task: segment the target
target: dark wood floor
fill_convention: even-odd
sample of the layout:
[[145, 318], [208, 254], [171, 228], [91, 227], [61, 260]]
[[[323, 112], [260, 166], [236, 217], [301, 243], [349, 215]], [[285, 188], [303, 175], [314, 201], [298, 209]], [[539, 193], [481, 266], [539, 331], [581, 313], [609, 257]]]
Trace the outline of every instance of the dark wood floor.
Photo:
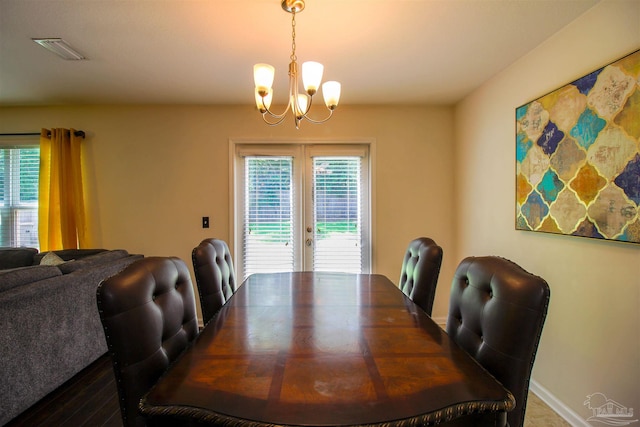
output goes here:
[[[78, 427], [82, 426], [91, 427], [122, 427], [116, 386], [110, 359], [105, 355], [29, 409], [3, 427], [27, 426], [32, 427], [40, 426], [55, 427], [61, 426]], [[546, 426], [570, 426], [565, 421], [534, 395], [530, 393], [525, 423], [525, 427]], [[535, 400], [540, 403], [532, 405]]]
[[78, 427], [82, 426], [93, 427], [122, 427], [122, 422], [119, 407], [117, 392], [112, 366], [109, 357], [105, 355], [26, 411], [4, 426], [6, 427], [27, 426], [63, 426]]

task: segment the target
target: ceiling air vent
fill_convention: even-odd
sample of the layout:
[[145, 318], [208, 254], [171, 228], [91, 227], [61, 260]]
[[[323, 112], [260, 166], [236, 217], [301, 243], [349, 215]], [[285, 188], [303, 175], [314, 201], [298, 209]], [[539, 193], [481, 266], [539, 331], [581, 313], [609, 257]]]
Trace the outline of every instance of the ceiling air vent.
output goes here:
[[32, 38], [33, 41], [48, 50], [56, 54], [62, 58], [68, 60], [82, 60], [86, 59], [83, 55], [78, 52], [64, 41], [60, 38]]

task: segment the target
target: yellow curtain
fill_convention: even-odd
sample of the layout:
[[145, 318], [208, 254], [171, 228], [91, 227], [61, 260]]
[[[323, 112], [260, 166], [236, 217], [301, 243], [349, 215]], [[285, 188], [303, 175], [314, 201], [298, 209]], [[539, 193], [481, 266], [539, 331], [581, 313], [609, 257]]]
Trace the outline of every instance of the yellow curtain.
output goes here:
[[86, 247], [87, 239], [81, 160], [81, 143], [83, 138], [75, 135], [75, 129], [42, 129], [40, 139], [40, 154], [38, 234], [41, 251], [81, 248]]

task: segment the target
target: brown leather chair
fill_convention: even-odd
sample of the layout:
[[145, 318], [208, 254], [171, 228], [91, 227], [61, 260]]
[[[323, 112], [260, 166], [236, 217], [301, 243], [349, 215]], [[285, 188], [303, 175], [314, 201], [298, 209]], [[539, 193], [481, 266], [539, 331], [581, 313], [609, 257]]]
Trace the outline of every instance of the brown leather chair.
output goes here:
[[431, 315], [443, 254], [442, 248], [435, 243], [431, 238], [421, 237], [410, 242], [403, 259], [401, 274], [399, 282], [399, 288], [429, 315]]
[[218, 311], [233, 294], [237, 288], [233, 263], [230, 251], [226, 242], [222, 240], [213, 238], [203, 240], [192, 252], [192, 259], [195, 277], [198, 290], [203, 317], [203, 322], [206, 324]]
[[531, 372], [549, 304], [550, 290], [545, 280], [526, 271], [516, 264], [504, 258], [492, 256], [484, 257], [469, 257], [462, 260], [455, 272], [451, 289], [449, 313], [446, 328], [447, 334], [481, 364], [514, 395], [516, 403], [515, 409], [507, 414], [509, 427], [519, 427], [523, 425]]
[[97, 289], [97, 303], [116, 379], [123, 422], [125, 426], [145, 426], [145, 420], [138, 412], [138, 405], [141, 398], [198, 334], [198, 327], [193, 289], [188, 268], [182, 260], [174, 257], [148, 257], [135, 262], [116, 275], [104, 280]]

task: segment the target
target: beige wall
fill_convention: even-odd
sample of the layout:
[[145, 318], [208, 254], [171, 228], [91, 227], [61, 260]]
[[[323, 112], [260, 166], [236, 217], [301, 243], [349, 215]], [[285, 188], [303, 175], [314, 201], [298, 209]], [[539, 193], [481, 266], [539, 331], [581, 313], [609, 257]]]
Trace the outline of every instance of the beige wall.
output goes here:
[[[74, 106], [43, 108], [0, 108], [0, 132], [32, 132], [44, 127], [69, 127], [86, 130], [86, 168], [92, 225], [93, 247], [122, 248], [147, 255], [175, 255], [190, 263], [191, 249], [204, 238], [213, 236], [229, 240], [232, 234], [229, 229], [229, 139], [282, 140], [328, 140], [373, 139], [375, 147], [374, 219], [377, 225], [373, 245], [373, 264], [376, 272], [384, 274], [397, 283], [402, 258], [408, 242], [419, 235], [431, 236], [442, 245], [446, 254], [442, 274], [446, 284], [438, 295], [436, 315], [444, 316], [448, 302], [447, 291], [455, 264], [453, 203], [453, 109], [448, 107], [340, 107], [331, 121], [321, 125], [306, 123], [296, 132], [292, 120], [278, 127], [267, 127], [253, 107], [179, 106]], [[211, 228], [207, 230], [201, 228], [201, 216], [210, 216]]]
[[589, 394], [599, 392], [639, 413], [640, 406], [640, 245], [608, 242], [591, 239], [518, 231], [514, 230], [515, 194], [515, 108], [640, 48], [640, 1], [604, 1], [488, 82], [457, 106], [455, 114], [456, 132], [456, 169], [457, 255], [495, 254], [508, 257], [547, 280], [551, 288], [551, 304], [534, 370], [534, 381], [561, 402], [577, 424], [592, 414], [583, 404]]

